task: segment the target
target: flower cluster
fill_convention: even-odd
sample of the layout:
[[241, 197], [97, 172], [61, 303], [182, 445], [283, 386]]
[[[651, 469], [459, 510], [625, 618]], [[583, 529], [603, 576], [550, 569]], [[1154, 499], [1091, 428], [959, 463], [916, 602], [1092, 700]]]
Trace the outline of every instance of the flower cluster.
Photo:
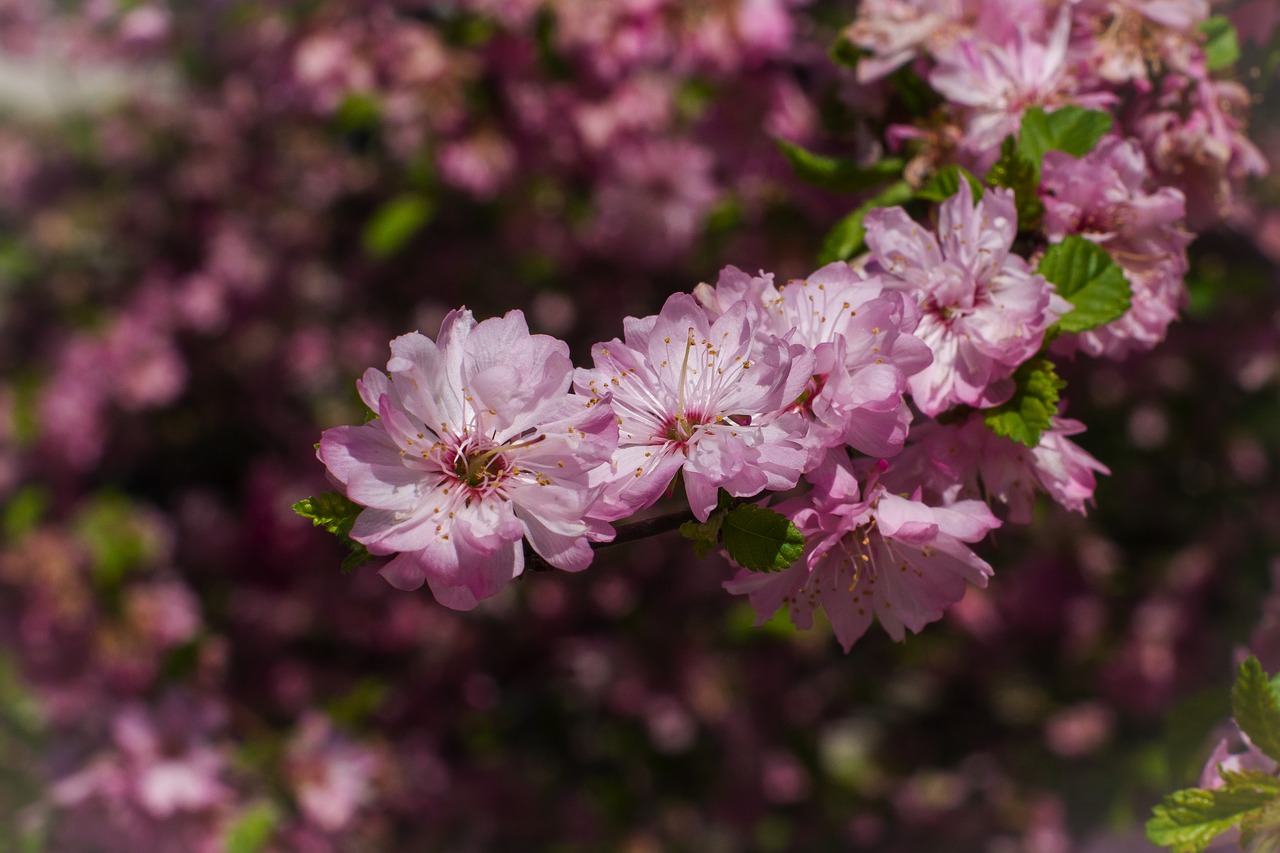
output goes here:
[[[509, 314], [501, 346], [480, 344], [490, 320], [475, 329], [482, 356], [467, 354], [452, 313], [434, 344], [417, 334], [395, 341], [389, 373], [367, 373], [360, 390], [376, 421], [326, 432], [319, 456], [360, 508], [350, 536], [375, 554], [400, 554], [382, 572], [396, 586], [415, 587], [425, 577], [443, 604], [470, 608], [524, 570], [524, 547], [551, 566], [578, 571], [614, 533], [611, 526], [682, 490], [696, 525], [685, 532], [703, 544], [720, 543], [743, 570], [726, 588], [749, 597], [763, 620], [781, 606], [804, 628], [821, 605], [847, 650], [876, 617], [894, 639], [937, 618], [992, 571], [969, 547], [1006, 520], [1028, 522], [1037, 492], [1083, 514], [1106, 467], [1071, 440], [1085, 425], [1067, 417], [1055, 359], [1083, 355], [1117, 358], [1158, 344], [1186, 298], [1188, 228], [1211, 222], [1202, 207], [1188, 225], [1188, 197], [1211, 196], [1221, 216], [1243, 177], [1264, 167], [1246, 139], [1218, 49], [1206, 42], [1204, 4], [1046, 3], [1009, 0], [979, 3], [866, 2], [843, 36], [854, 48], [858, 79], [917, 91], [906, 105], [914, 123], [886, 126], [886, 140], [909, 147], [898, 182], [860, 206], [826, 241], [836, 261], [780, 287], [771, 273], [725, 268], [717, 281], [671, 297], [656, 315], [625, 320], [623, 337], [594, 345], [591, 366], [570, 370], [565, 356], [528, 356], [555, 348]], [[818, 183], [873, 171], [865, 162], [824, 159], [790, 145], [792, 161]], [[783, 519], [787, 530], [762, 557], [734, 543], [747, 518]], [[738, 512], [774, 493], [788, 493], [774, 508]], [[430, 358], [405, 359], [408, 341]]]

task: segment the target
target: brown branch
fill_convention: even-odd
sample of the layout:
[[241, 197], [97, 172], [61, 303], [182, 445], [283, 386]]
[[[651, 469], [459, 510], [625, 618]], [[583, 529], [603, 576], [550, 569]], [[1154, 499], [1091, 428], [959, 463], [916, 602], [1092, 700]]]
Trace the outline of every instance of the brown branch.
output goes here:
[[[616, 526], [616, 535], [612, 541], [591, 543], [593, 550], [634, 541], [666, 533], [679, 528], [684, 523], [697, 520], [690, 509]], [[526, 571], [535, 572], [543, 572], [555, 569], [532, 549], [525, 539], [524, 550]]]

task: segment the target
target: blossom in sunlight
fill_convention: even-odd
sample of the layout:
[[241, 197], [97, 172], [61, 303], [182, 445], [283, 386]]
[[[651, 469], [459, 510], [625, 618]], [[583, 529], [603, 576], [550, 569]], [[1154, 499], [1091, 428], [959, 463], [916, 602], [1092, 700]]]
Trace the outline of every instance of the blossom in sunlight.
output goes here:
[[1037, 491], [1043, 491], [1064, 508], [1084, 515], [1096, 489], [1096, 474], [1110, 474], [1108, 468], [1068, 438], [1085, 431], [1083, 422], [1055, 416], [1034, 449], [994, 433], [985, 425], [980, 414], [958, 424], [925, 423], [912, 432], [912, 442], [880, 481], [895, 493], [922, 490], [926, 497], [948, 503], [962, 499], [985, 498], [1008, 506], [1008, 521], [1030, 524]]
[[1041, 107], [1049, 111], [1068, 103], [1102, 110], [1116, 103], [1116, 95], [1104, 92], [1085, 93], [1069, 59], [1070, 18], [1068, 5], [1064, 5], [1054, 21], [1030, 21], [996, 41], [977, 33], [937, 54], [938, 66], [929, 75], [929, 83], [951, 103], [962, 107], [965, 115], [965, 135], [961, 147], [973, 157], [972, 165], [984, 172], [995, 160], [1005, 136], [1017, 133], [1023, 115], [1030, 107]]
[[890, 456], [901, 450], [912, 416], [903, 398], [907, 377], [922, 370], [933, 358], [927, 346], [912, 334], [919, 320], [918, 306], [901, 292], [886, 289], [878, 277], [865, 278], [847, 264], [838, 262], [825, 266], [806, 277], [776, 288], [771, 273], [755, 278], [732, 266], [724, 269], [715, 288], [701, 284], [694, 294], [711, 310], [721, 312], [741, 300], [758, 310], [765, 328], [780, 336], [794, 330], [793, 340], [814, 351], [813, 373], [794, 409], [804, 414], [811, 423], [807, 439], [818, 462], [826, 448], [847, 444], [868, 456]]
[[1124, 272], [1132, 291], [1131, 307], [1124, 316], [1106, 325], [1063, 339], [1069, 350], [1077, 347], [1094, 356], [1120, 357], [1132, 351], [1147, 350], [1163, 340], [1169, 324], [1175, 320], [1188, 295], [1184, 281], [1188, 268], [1186, 248], [1193, 236], [1182, 227], [1186, 207], [1182, 192], [1166, 185], [1148, 193], [1144, 187], [1149, 178], [1145, 159], [1136, 141], [1107, 136], [1094, 150], [1079, 160], [1059, 151], [1048, 152], [1044, 158], [1042, 191], [1045, 205], [1045, 228], [1052, 242], [1077, 233], [1104, 247]]
[[617, 425], [607, 400], [590, 400], [567, 392], [572, 373], [567, 344], [546, 335], [531, 335], [521, 311], [476, 323], [469, 310], [450, 311], [435, 341], [415, 332], [393, 340], [387, 375], [370, 368], [358, 385], [362, 399], [380, 417], [364, 425], [336, 427], [323, 433], [318, 455], [352, 500], [365, 506], [350, 535], [375, 554], [399, 554], [381, 572], [398, 589], [415, 589], [427, 582], [438, 601], [465, 610], [499, 591], [524, 568], [524, 539], [552, 566], [575, 572], [592, 562], [591, 542], [613, 538], [610, 526], [587, 516], [600, 491], [589, 484], [593, 470], [607, 463], [616, 443]]
[[624, 338], [593, 346], [594, 369], [579, 368], [574, 382], [579, 392], [600, 400], [611, 395], [618, 422], [619, 442], [605, 492], [606, 518], [619, 518], [653, 504], [681, 472], [690, 508], [704, 521], [717, 504], [717, 490], [723, 488], [736, 497], [794, 487], [808, 458], [802, 442], [807, 427], [800, 413], [783, 411], [800, 396], [812, 373], [813, 357], [807, 348], [759, 329], [759, 319], [746, 303], [738, 302], [714, 320], [688, 293], [670, 296], [659, 315], [624, 320]]
[[990, 189], [975, 206], [968, 182], [961, 181], [958, 193], [940, 206], [937, 237], [910, 218], [902, 208], [876, 209], [866, 216], [867, 243], [889, 286], [900, 288], [918, 300], [923, 314], [915, 334], [930, 346], [935, 361], [909, 379], [913, 399], [923, 413], [931, 417], [957, 403], [983, 408], [1005, 402], [1014, 392], [1013, 371], [1040, 349], [1046, 327], [1069, 308], [1041, 275], [1033, 273], [1024, 259], [1010, 251], [1018, 226], [1012, 190]]
[[963, 597], [967, 582], [984, 587], [993, 569], [968, 547], [1002, 524], [980, 500], [962, 500], [946, 506], [930, 506], [917, 499], [892, 494], [876, 481], [886, 465], [883, 461], [872, 471], [862, 495], [853, 469], [842, 453], [832, 452], [818, 470], [808, 475], [816, 489], [803, 501], [780, 505], [805, 535], [808, 545], [805, 556], [780, 574], [741, 572], [724, 586], [732, 593], [748, 595], [761, 622], [782, 606], [799, 629], [811, 628], [814, 609], [823, 608], [846, 652], [866, 632], [874, 616], [893, 640], [903, 641], [906, 628], [917, 633]]

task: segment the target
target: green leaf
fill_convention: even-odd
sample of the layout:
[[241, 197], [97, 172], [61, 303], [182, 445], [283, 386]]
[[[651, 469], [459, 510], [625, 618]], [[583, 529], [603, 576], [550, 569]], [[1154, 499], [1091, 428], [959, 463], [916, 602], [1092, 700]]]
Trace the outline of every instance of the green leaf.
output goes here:
[[1044, 155], [1049, 150], [1059, 150], [1078, 158], [1088, 153], [1113, 126], [1113, 118], [1108, 114], [1075, 106], [1064, 106], [1048, 114], [1042, 108], [1034, 107], [1027, 110], [1022, 120], [1018, 142], [1019, 151], [1032, 164], [1038, 177]]
[[904, 106], [911, 115], [918, 118], [924, 116], [943, 102], [943, 98], [908, 64], [897, 69], [886, 78]]
[[1251, 853], [1280, 853], [1280, 799], [1274, 799], [1259, 810], [1245, 814], [1241, 819], [1240, 832], [1240, 845]]
[[376, 258], [386, 258], [397, 252], [423, 227], [430, 221], [433, 211], [431, 202], [426, 196], [415, 194], [406, 194], [394, 198], [378, 209], [366, 226], [363, 235], [363, 244], [366, 252]]
[[863, 221], [867, 213], [876, 208], [900, 205], [910, 201], [914, 196], [914, 190], [907, 182], [901, 181], [891, 185], [883, 191], [863, 204], [837, 223], [825, 237], [818, 258], [819, 265], [852, 258], [865, 248], [865, 229]]
[[1007, 188], [1014, 190], [1019, 228], [1023, 231], [1034, 231], [1038, 229], [1044, 210], [1038, 191], [1038, 166], [1020, 151], [1012, 136], [1007, 136], [1002, 144], [1001, 155], [986, 176], [986, 182], [993, 186]]
[[1013, 377], [1018, 387], [1011, 399], [1004, 404], [984, 411], [984, 421], [987, 427], [999, 435], [1033, 448], [1039, 444], [1041, 433], [1051, 426], [1051, 417], [1056, 414], [1060, 390], [1067, 384], [1057, 376], [1053, 363], [1046, 359], [1035, 358], [1020, 366]]
[[341, 563], [341, 570], [345, 575], [372, 559], [364, 545], [351, 539], [350, 532], [363, 507], [336, 492], [326, 492], [316, 496], [293, 503], [292, 508], [298, 515], [312, 520], [314, 526], [322, 527], [328, 532], [338, 537], [351, 552]]
[[961, 176], [969, 183], [975, 203], [982, 198], [985, 188], [981, 182], [967, 170], [960, 166], [952, 164], [943, 168], [933, 175], [927, 184], [916, 194], [917, 198], [933, 202], [943, 202], [955, 195], [959, 189]]
[[37, 485], [29, 485], [17, 491], [0, 510], [0, 531], [3, 531], [3, 541], [15, 542], [38, 525], [50, 506], [51, 500], [47, 489]]
[[731, 559], [739, 565], [752, 571], [761, 572], [782, 571], [802, 555], [804, 547], [804, 535], [788, 518], [773, 510], [753, 504], [741, 504], [729, 510], [722, 525], [723, 544]]
[[1256, 657], [1251, 656], [1240, 665], [1231, 694], [1232, 707], [1236, 722], [1241, 730], [1257, 748], [1273, 760], [1280, 761], [1280, 702], [1272, 685]]
[[277, 808], [271, 802], [260, 802], [245, 809], [228, 829], [225, 839], [225, 853], [260, 853], [270, 841], [280, 818]]
[[1072, 303], [1074, 309], [1055, 324], [1054, 329], [1062, 332], [1077, 333], [1110, 323], [1124, 315], [1129, 309], [1131, 301], [1131, 287], [1122, 270], [1104, 249], [1083, 237], [1073, 235], [1048, 247], [1038, 266], [1038, 272], [1055, 285], [1059, 294]]
[[1272, 791], [1248, 786], [1233, 786], [1214, 790], [1204, 789], [1184, 789], [1167, 796], [1162, 804], [1154, 808], [1152, 818], [1147, 821], [1145, 828], [1147, 838], [1153, 843], [1174, 848], [1174, 853], [1200, 853], [1220, 834], [1233, 826], [1245, 815], [1270, 803], [1276, 797]]
[[1217, 14], [1201, 24], [1199, 30], [1205, 37], [1203, 48], [1206, 60], [1206, 67], [1211, 71], [1223, 70], [1234, 65], [1240, 59], [1240, 48], [1236, 31], [1229, 19]]
[[889, 157], [867, 166], [848, 159], [831, 157], [816, 154], [782, 139], [775, 139], [775, 143], [786, 158], [797, 175], [804, 180], [822, 188], [838, 192], [851, 192], [866, 189], [883, 184], [900, 176], [905, 166], [905, 161], [901, 158]]
[[854, 70], [862, 57], [870, 55], [870, 51], [856, 45], [845, 36], [841, 35], [835, 41], [829, 50], [829, 56], [836, 64], [843, 65]]

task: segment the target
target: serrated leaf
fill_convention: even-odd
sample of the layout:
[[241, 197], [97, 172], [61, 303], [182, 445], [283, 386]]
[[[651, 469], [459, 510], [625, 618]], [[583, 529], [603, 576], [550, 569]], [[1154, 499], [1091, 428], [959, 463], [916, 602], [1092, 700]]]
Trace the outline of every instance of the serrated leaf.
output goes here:
[[804, 535], [787, 517], [771, 509], [753, 504], [741, 504], [729, 510], [725, 517], [721, 531], [723, 544], [731, 559], [743, 568], [758, 572], [781, 571], [801, 557], [804, 547]]
[[1231, 694], [1232, 707], [1237, 725], [1253, 744], [1258, 749], [1273, 760], [1280, 761], [1280, 705], [1268, 679], [1257, 658], [1251, 656], [1240, 665]]
[[337, 492], [325, 492], [317, 496], [304, 499], [293, 504], [292, 509], [299, 515], [312, 521], [314, 526], [321, 527], [338, 538], [350, 552], [341, 563], [342, 574], [348, 574], [370, 560], [371, 556], [364, 545], [350, 538], [350, 532], [363, 507]]
[[901, 158], [890, 157], [869, 165], [863, 165], [852, 160], [816, 154], [794, 144], [781, 139], [775, 139], [775, 143], [786, 158], [797, 176], [814, 185], [837, 192], [852, 192], [877, 186], [900, 176], [905, 166], [905, 161]]
[[894, 206], [904, 204], [912, 199], [915, 193], [912, 187], [904, 180], [893, 184], [863, 204], [837, 223], [825, 237], [818, 258], [819, 265], [850, 259], [865, 249], [865, 231], [864, 220], [867, 213], [877, 208]]
[[1171, 847], [1175, 853], [1200, 853], [1220, 834], [1235, 825], [1244, 815], [1266, 805], [1274, 799], [1274, 794], [1268, 791], [1243, 787], [1239, 788], [1201, 789], [1184, 789], [1167, 796], [1163, 804], [1156, 806], [1145, 827], [1147, 839], [1156, 844]]
[[1240, 59], [1240, 49], [1236, 29], [1226, 16], [1215, 15], [1202, 23], [1199, 27], [1200, 32], [1206, 37], [1203, 46], [1207, 70], [1214, 71], [1230, 68]]
[[920, 199], [939, 203], [948, 200], [958, 192], [962, 176], [970, 184], [974, 202], [980, 201], [986, 188], [981, 182], [967, 170], [960, 166], [952, 164], [943, 168], [933, 175], [929, 181], [915, 196]]
[[225, 853], [258, 853], [265, 848], [274, 832], [280, 817], [278, 809], [270, 802], [260, 802], [245, 809], [230, 826], [225, 837]]
[[729, 511], [732, 498], [723, 489], [719, 492], [717, 508], [710, 513], [706, 522], [689, 521], [682, 524], [679, 529], [684, 537], [693, 541], [696, 557], [703, 560], [719, 543], [720, 533], [724, 519]]
[[434, 209], [428, 197], [417, 194], [406, 194], [390, 200], [377, 210], [365, 228], [363, 235], [363, 245], [367, 253], [376, 258], [386, 258], [397, 252], [423, 227], [430, 221]]
[[992, 186], [1007, 188], [1014, 190], [1019, 229], [1023, 231], [1037, 231], [1045, 210], [1038, 194], [1038, 168], [1019, 149], [1012, 136], [1007, 136], [1002, 144], [1001, 155], [986, 176], [986, 182]]
[[1056, 331], [1077, 333], [1104, 325], [1122, 317], [1129, 309], [1131, 302], [1131, 287], [1122, 270], [1103, 248], [1082, 237], [1073, 235], [1056, 244], [1049, 246], [1038, 266], [1038, 272], [1055, 285], [1059, 294], [1073, 304], [1074, 310], [1059, 319], [1055, 326]]
[[1240, 825], [1240, 845], [1251, 853], [1280, 853], [1280, 800], [1274, 799], [1260, 809], [1246, 814], [1242, 817]]
[[1114, 123], [1112, 116], [1106, 113], [1089, 110], [1069, 104], [1047, 114], [1042, 108], [1034, 107], [1027, 110], [1022, 120], [1017, 146], [1020, 152], [1031, 164], [1038, 178], [1044, 155], [1048, 150], [1059, 150], [1078, 158], [1090, 152], [1106, 133], [1110, 131]]
[[1045, 359], [1037, 358], [1024, 363], [1013, 375], [1017, 388], [1012, 398], [1004, 404], [984, 411], [984, 421], [987, 427], [999, 435], [1033, 448], [1039, 444], [1041, 434], [1051, 426], [1051, 418], [1056, 414], [1060, 390], [1067, 384], [1057, 376], [1053, 363]]

